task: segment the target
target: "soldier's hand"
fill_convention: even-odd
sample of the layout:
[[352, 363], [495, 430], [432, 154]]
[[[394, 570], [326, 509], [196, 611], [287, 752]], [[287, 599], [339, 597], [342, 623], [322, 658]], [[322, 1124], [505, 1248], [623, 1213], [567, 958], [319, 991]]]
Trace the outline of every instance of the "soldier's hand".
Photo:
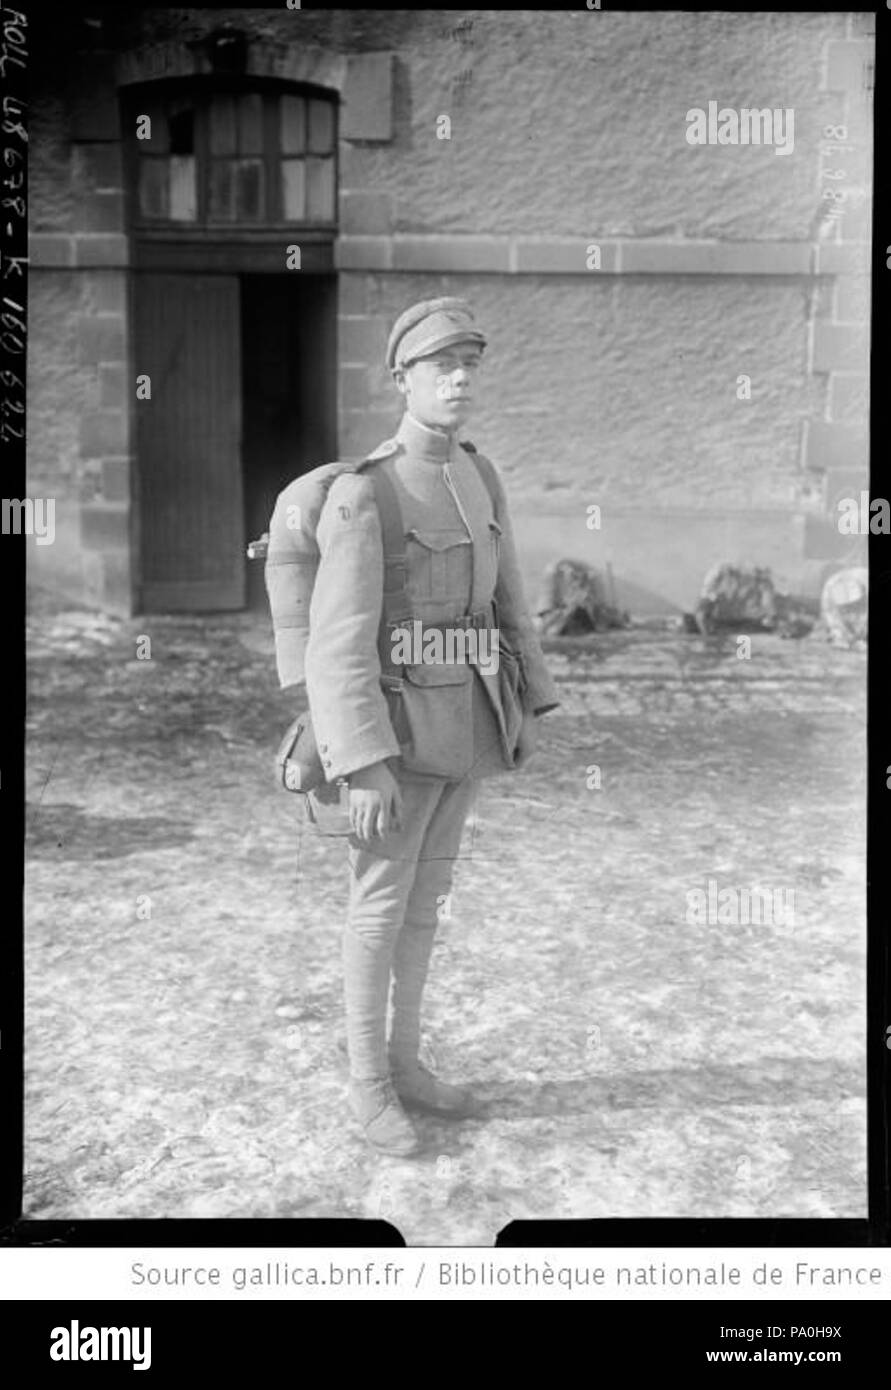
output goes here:
[[392, 830], [401, 830], [402, 824], [403, 802], [401, 788], [385, 762], [379, 762], [350, 775], [349, 811], [351, 828], [359, 840], [366, 844], [374, 837], [382, 839]]
[[535, 715], [528, 711], [524, 715], [514, 754], [514, 762], [515, 768], [521, 768], [528, 762], [536, 750], [539, 732], [539, 721]]

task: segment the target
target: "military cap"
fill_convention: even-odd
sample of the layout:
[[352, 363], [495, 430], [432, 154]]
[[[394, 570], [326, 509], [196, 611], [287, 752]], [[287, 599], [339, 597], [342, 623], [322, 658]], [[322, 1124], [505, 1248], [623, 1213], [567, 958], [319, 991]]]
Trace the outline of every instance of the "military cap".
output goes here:
[[441, 348], [465, 341], [474, 341], [484, 348], [487, 341], [484, 335], [475, 325], [472, 309], [466, 300], [452, 297], [442, 297], [414, 304], [398, 318], [390, 334], [387, 346], [386, 361], [390, 370], [407, 365], [416, 359], [430, 354]]

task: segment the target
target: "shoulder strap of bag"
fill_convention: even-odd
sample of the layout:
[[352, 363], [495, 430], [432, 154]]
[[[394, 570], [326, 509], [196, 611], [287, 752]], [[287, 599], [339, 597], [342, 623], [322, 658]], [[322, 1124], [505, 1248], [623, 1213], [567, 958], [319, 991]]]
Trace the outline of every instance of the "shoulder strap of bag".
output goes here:
[[378, 460], [371, 458], [357, 465], [356, 471], [366, 471], [372, 482], [381, 526], [384, 563], [384, 580], [383, 601], [378, 641], [382, 675], [392, 680], [399, 680], [401, 669], [392, 659], [391, 624], [411, 615], [406, 583], [406, 571], [407, 563], [402, 513], [396, 490], [391, 480], [376, 464]]
[[488, 491], [496, 519], [500, 520], [499, 513], [499, 484], [491, 461], [483, 455], [479, 454], [475, 446], [468, 441], [461, 441], [461, 446], [473, 461]]

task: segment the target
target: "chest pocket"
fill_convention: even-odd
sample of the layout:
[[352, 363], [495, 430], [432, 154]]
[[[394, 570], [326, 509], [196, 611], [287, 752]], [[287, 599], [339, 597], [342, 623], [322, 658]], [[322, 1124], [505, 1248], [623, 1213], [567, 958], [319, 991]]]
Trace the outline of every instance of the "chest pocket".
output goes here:
[[407, 586], [410, 595], [422, 600], [447, 600], [457, 605], [456, 614], [464, 611], [470, 597], [472, 574], [473, 545], [464, 528], [451, 527], [438, 529], [414, 528], [406, 532]]

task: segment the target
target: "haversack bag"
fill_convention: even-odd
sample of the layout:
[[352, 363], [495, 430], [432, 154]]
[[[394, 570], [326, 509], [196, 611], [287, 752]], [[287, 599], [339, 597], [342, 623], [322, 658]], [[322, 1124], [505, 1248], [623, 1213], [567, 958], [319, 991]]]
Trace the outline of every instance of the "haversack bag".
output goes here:
[[277, 782], [286, 790], [300, 794], [305, 819], [319, 834], [330, 836], [345, 836], [351, 833], [349, 818], [349, 790], [346, 779], [341, 778], [332, 783], [326, 782], [322, 763], [318, 751], [309, 713], [305, 712], [296, 718], [288, 728], [278, 748], [275, 762]]
[[396, 683], [384, 682], [391, 722], [400, 747], [403, 765], [415, 773], [459, 780], [471, 770], [473, 763], [473, 743], [466, 735], [473, 722], [473, 668], [468, 664], [406, 665], [403, 678]]

